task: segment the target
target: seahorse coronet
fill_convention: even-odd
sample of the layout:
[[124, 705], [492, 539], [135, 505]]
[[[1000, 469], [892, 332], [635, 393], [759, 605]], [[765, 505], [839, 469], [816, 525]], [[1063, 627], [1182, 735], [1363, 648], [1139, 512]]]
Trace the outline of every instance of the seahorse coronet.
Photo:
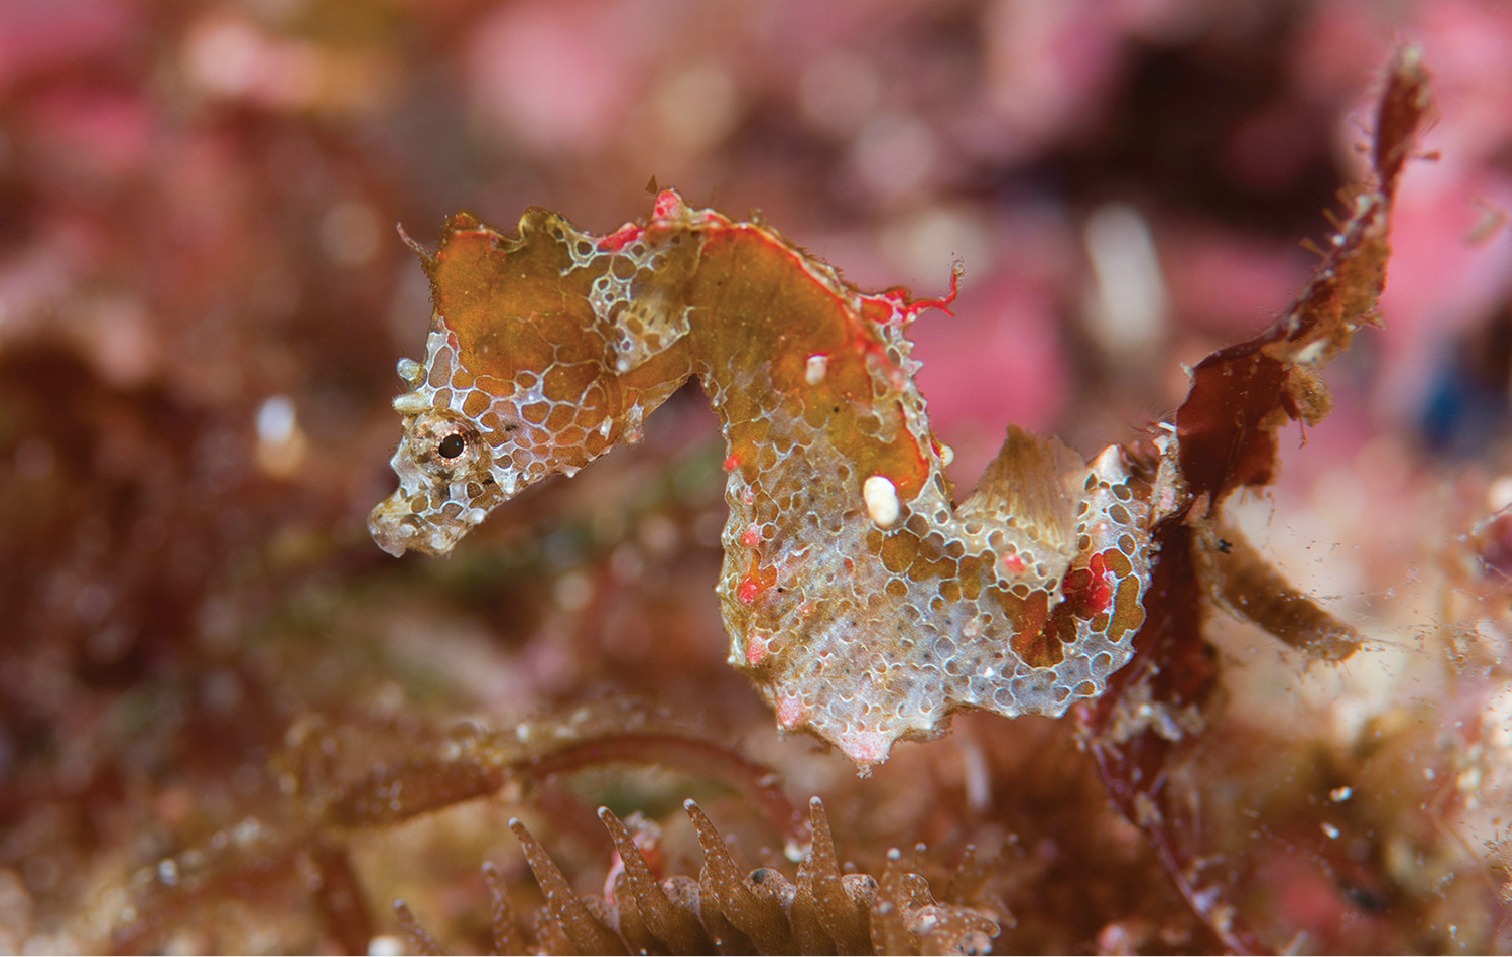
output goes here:
[[594, 237], [546, 210], [531, 209], [511, 239], [463, 213], [448, 220], [440, 250], [426, 261], [435, 306], [424, 361], [401, 363], [403, 436], [392, 462], [400, 489], [373, 510], [369, 527], [383, 549], [445, 554], [492, 509], [552, 474], [572, 475], [618, 443], [639, 440], [643, 419], [691, 377], [700, 381], [720, 418], [727, 444], [725, 562], [718, 589], [733, 665], [747, 673], [786, 730], [806, 730], [835, 745], [864, 769], [885, 760], [896, 740], [935, 738], [958, 710], [1061, 716], [1073, 701], [1101, 694], [1108, 677], [1129, 661], [1149, 582], [1149, 502], [1115, 445], [1087, 463], [1060, 442], [1013, 429], [974, 493], [957, 504], [943, 470], [946, 447], [932, 435], [905, 329], [921, 312], [951, 300], [912, 300], [904, 289], [866, 294], [767, 226], [688, 207], [674, 191], [663, 190], [649, 219]]

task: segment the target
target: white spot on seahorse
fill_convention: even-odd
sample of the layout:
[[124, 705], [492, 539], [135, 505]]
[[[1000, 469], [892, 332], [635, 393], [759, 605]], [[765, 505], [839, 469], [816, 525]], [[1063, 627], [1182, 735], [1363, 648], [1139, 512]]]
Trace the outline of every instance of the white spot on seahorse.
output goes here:
[[822, 382], [825, 377], [827, 370], [828, 357], [823, 354], [816, 354], [808, 357], [805, 367], [805, 380], [808, 385], [815, 386]]
[[866, 480], [863, 487], [863, 496], [869, 516], [880, 528], [890, 528], [896, 523], [901, 513], [901, 505], [894, 482], [883, 476], [873, 475]]

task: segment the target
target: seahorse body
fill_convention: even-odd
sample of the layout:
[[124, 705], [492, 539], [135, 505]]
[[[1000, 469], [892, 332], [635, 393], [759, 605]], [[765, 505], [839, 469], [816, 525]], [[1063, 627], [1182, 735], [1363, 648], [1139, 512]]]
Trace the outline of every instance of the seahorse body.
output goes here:
[[385, 550], [445, 553], [493, 508], [551, 473], [572, 474], [620, 442], [638, 439], [643, 419], [691, 376], [699, 379], [720, 416], [728, 445], [724, 568], [718, 590], [735, 666], [749, 674], [787, 729], [806, 729], [839, 747], [863, 768], [885, 760], [895, 740], [933, 738], [955, 710], [1060, 716], [1073, 699], [1101, 694], [1106, 677], [1129, 661], [1149, 578], [1149, 507], [1114, 445], [1088, 465], [1061, 443], [1014, 429], [973, 494], [956, 506], [915, 380], [904, 328], [935, 301], [910, 301], [904, 289], [865, 295], [766, 227], [687, 207], [670, 189], [659, 194], [652, 218], [600, 238], [578, 231], [556, 214], [531, 208], [512, 239], [463, 214], [448, 220], [440, 250], [426, 261], [435, 305], [424, 363], [402, 361], [404, 435], [392, 462], [401, 488], [371, 513], [371, 532]]

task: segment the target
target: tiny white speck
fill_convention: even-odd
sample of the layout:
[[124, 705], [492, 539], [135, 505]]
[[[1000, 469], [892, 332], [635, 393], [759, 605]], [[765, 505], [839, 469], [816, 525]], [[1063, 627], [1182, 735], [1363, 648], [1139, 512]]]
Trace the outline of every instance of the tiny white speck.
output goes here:
[[1333, 789], [1329, 792], [1330, 799], [1335, 803], [1341, 803], [1350, 799], [1353, 794], [1352, 788], [1348, 786], [1341, 786]]
[[901, 513], [901, 505], [894, 482], [883, 476], [873, 475], [866, 480], [863, 487], [863, 496], [869, 516], [879, 527], [889, 528], [896, 523]]
[[293, 436], [296, 422], [294, 406], [288, 397], [279, 395], [268, 398], [262, 403], [256, 415], [256, 428], [260, 442], [274, 444], [286, 442]]
[[406, 949], [402, 940], [396, 935], [383, 934], [373, 937], [368, 944], [368, 951], [369, 957], [397, 957], [406, 953]]
[[242, 819], [232, 830], [231, 839], [240, 847], [245, 848], [261, 837], [262, 833], [262, 826], [256, 819], [251, 817]]
[[808, 385], [815, 386], [822, 382], [825, 377], [827, 370], [828, 356], [821, 354], [815, 354], [807, 358], [805, 369], [805, 380]]
[[1318, 363], [1324, 356], [1328, 344], [1326, 340], [1319, 339], [1309, 344], [1296, 352], [1293, 360], [1299, 364], [1312, 365]]
[[1323, 822], [1320, 826], [1325, 836], [1331, 840], [1338, 839], [1341, 832], [1337, 827], [1327, 822]]

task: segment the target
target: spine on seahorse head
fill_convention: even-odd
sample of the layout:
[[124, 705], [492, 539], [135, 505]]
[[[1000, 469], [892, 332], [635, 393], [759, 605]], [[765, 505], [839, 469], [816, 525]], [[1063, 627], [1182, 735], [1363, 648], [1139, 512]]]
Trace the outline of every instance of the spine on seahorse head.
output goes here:
[[426, 260], [435, 309], [424, 362], [399, 364], [410, 391], [395, 400], [406, 430], [393, 462], [402, 487], [371, 516], [372, 531], [384, 549], [445, 553], [491, 509], [550, 473], [574, 473], [621, 441], [636, 441], [644, 418], [690, 377], [698, 378], [720, 416], [728, 445], [724, 571], [718, 587], [734, 665], [749, 673], [785, 728], [810, 730], [865, 767], [885, 760], [894, 740], [935, 737], [955, 710], [1061, 715], [1073, 699], [1101, 694], [1106, 678], [1129, 660], [1149, 578], [1148, 505], [1114, 446], [1088, 464], [1061, 443], [1013, 429], [976, 490], [957, 506], [943, 471], [942, 448], [930, 431], [904, 330], [922, 310], [950, 300], [912, 301], [903, 289], [866, 295], [766, 226], [689, 208], [671, 190], [659, 194], [652, 218], [599, 238], [579, 231], [555, 214], [532, 208], [512, 239], [463, 214], [448, 222], [441, 249]]

